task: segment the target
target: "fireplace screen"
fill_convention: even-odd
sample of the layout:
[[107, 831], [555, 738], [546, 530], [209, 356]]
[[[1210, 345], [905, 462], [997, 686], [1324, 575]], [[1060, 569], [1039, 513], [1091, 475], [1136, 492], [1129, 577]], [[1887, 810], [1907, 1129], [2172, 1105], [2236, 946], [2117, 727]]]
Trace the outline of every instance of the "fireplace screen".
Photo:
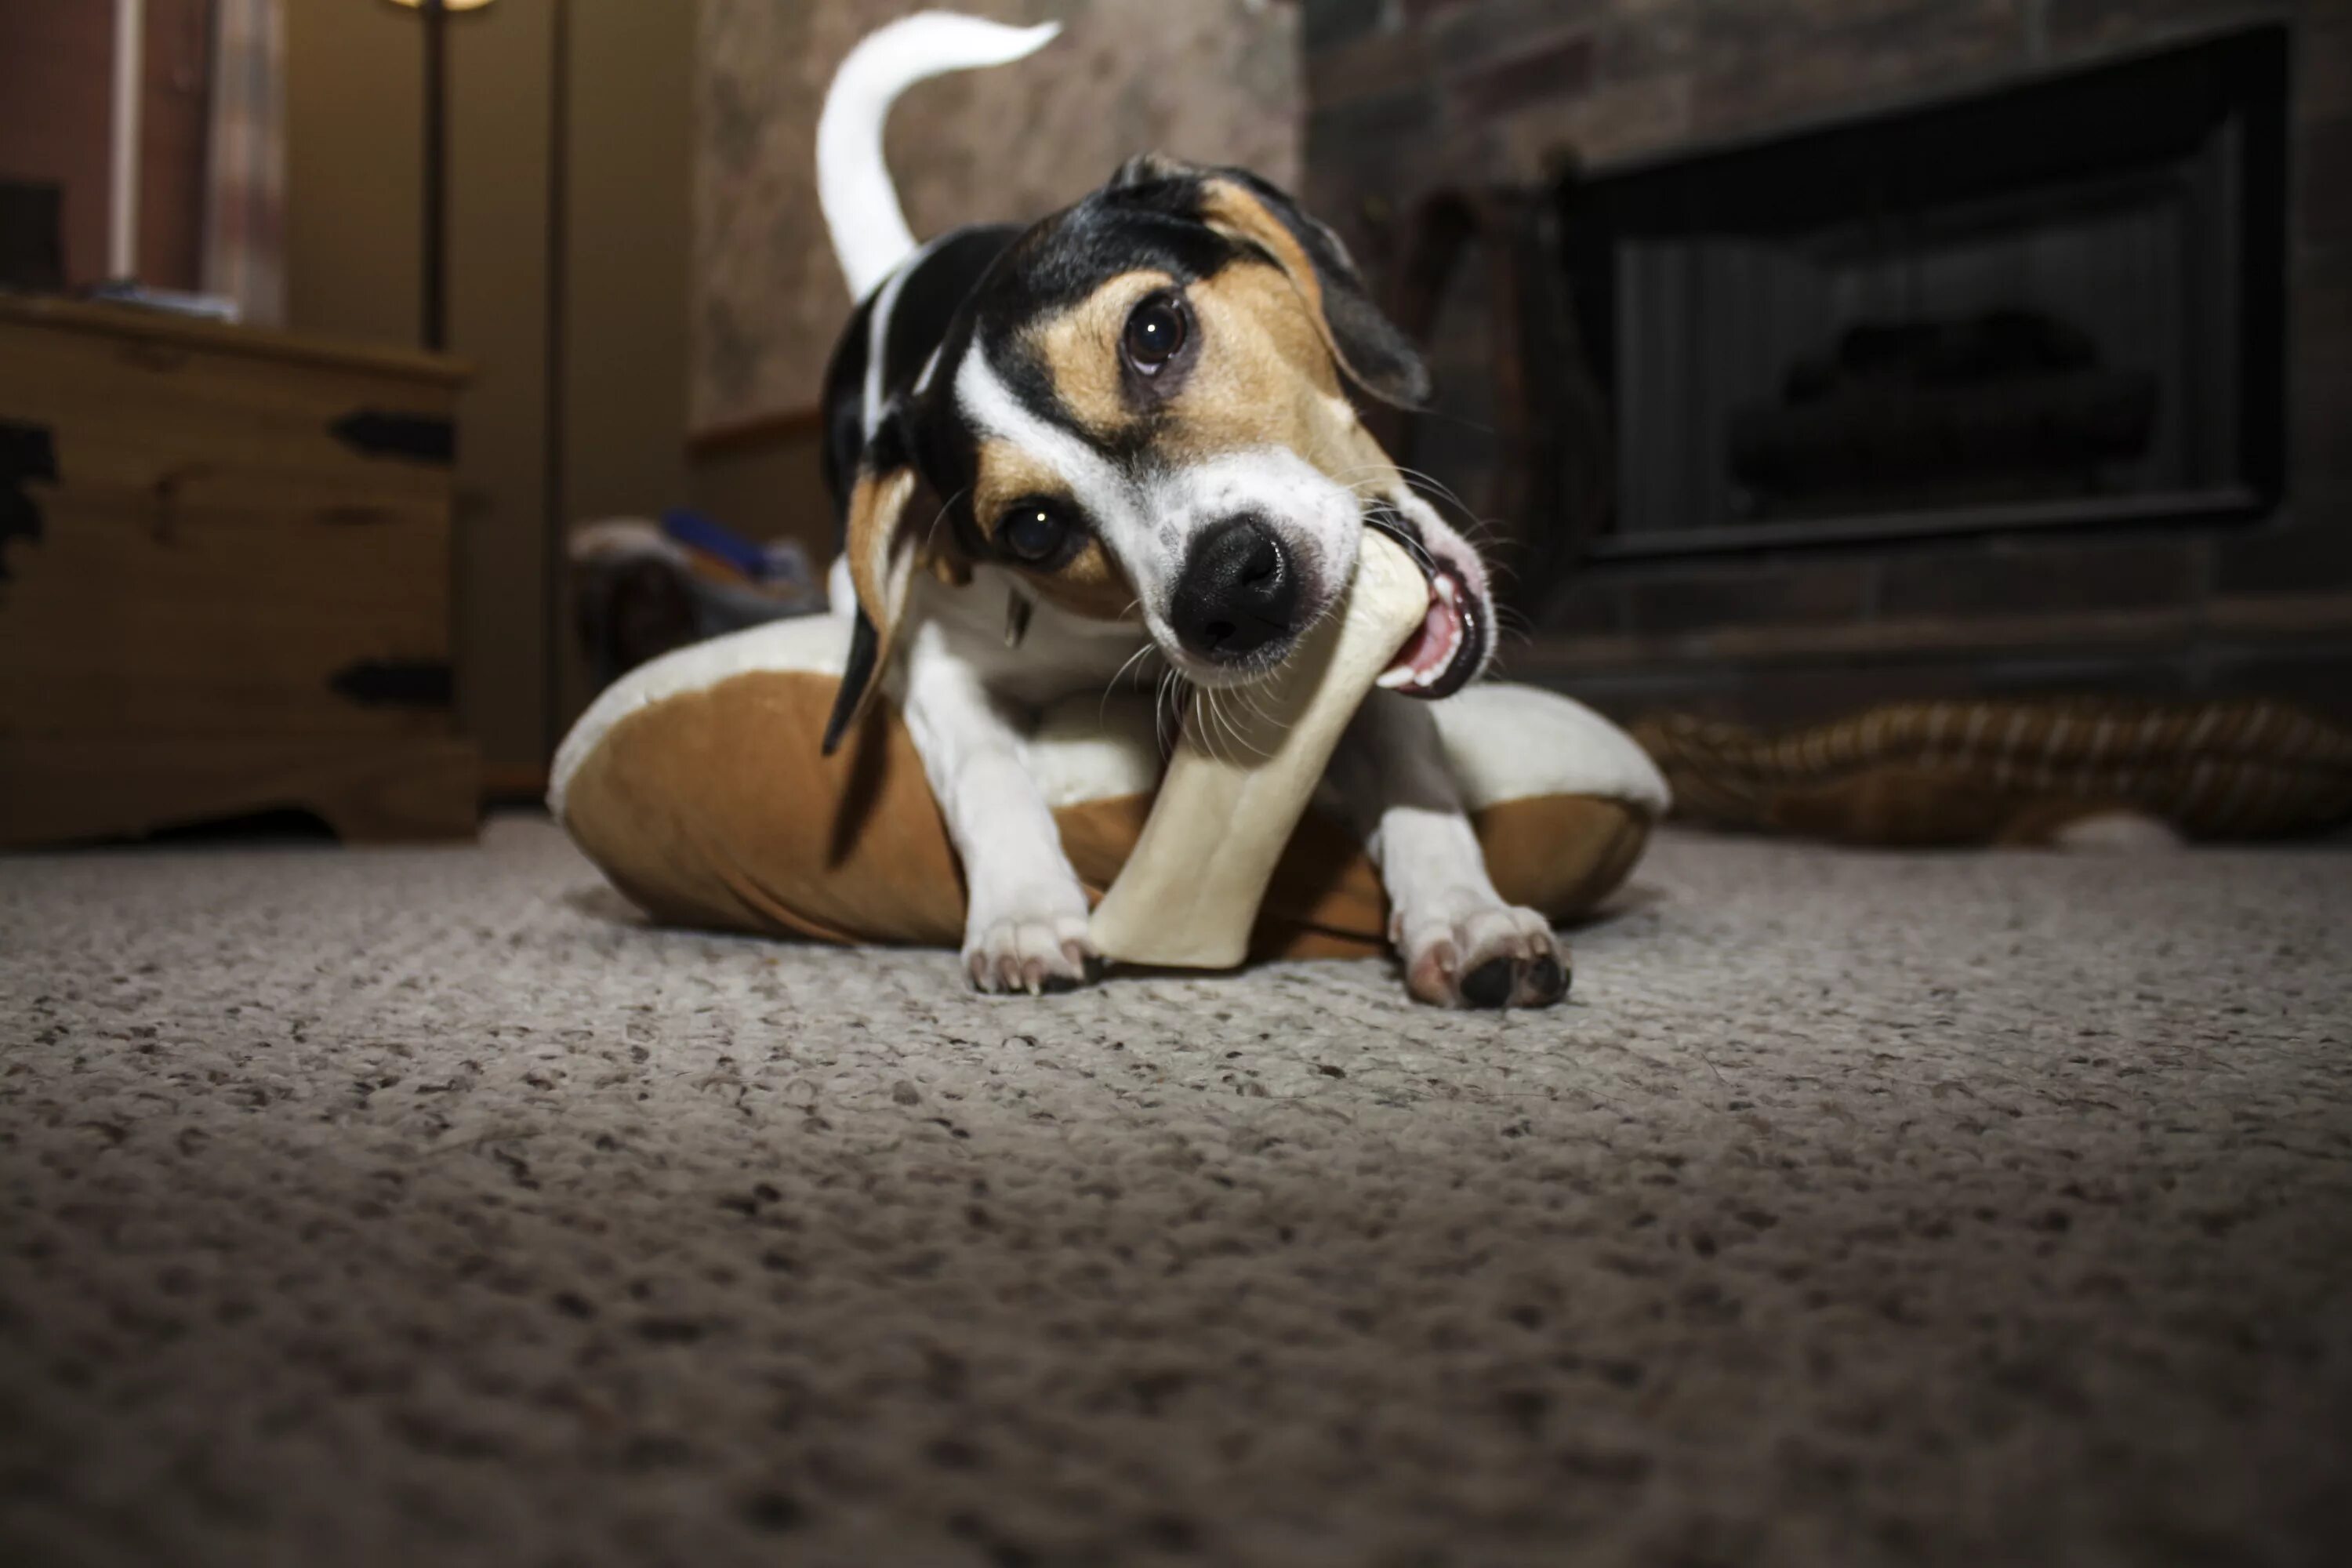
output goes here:
[[1586, 366], [1612, 416], [1614, 483], [1606, 518], [1580, 520], [1597, 554], [1709, 550], [1841, 538], [2261, 513], [2280, 488], [2285, 38], [2267, 28], [1967, 101], [1698, 156], [1565, 187], [1560, 233]]

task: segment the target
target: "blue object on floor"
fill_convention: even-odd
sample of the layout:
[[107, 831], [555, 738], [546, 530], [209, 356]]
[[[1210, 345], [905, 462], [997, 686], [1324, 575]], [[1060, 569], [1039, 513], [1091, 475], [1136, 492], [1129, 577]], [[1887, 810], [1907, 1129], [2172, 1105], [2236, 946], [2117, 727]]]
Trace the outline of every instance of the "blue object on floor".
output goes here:
[[751, 580], [759, 581], [771, 575], [772, 568], [766, 552], [709, 517], [687, 507], [670, 509], [662, 514], [661, 524], [664, 534], [683, 547], [698, 550], [726, 562]]

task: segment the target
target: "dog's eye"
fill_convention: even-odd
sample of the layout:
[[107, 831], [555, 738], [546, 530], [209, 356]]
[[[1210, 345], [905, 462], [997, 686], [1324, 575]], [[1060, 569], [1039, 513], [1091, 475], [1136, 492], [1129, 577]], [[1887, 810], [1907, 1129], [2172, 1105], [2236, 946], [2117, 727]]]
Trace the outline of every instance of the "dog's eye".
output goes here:
[[1180, 300], [1168, 295], [1154, 295], [1140, 302], [1128, 318], [1123, 335], [1123, 349], [1129, 363], [1146, 376], [1154, 374], [1181, 351], [1187, 338], [1187, 321]]
[[1050, 502], [1034, 500], [1018, 502], [1001, 519], [997, 534], [1001, 542], [1017, 559], [1033, 563], [1046, 560], [1060, 552], [1069, 532], [1069, 523], [1063, 512]]

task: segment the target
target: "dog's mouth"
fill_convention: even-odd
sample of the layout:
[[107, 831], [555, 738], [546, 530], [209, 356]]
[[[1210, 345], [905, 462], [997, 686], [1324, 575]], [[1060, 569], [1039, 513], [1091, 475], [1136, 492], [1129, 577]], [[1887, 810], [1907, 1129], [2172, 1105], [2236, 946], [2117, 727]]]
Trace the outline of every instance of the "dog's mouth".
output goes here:
[[1415, 699], [1436, 700], [1454, 695], [1483, 668], [1492, 646], [1486, 603], [1465, 566], [1441, 546], [1433, 546], [1414, 522], [1389, 506], [1375, 506], [1366, 514], [1365, 524], [1391, 537], [1406, 549], [1430, 582], [1430, 605], [1423, 622], [1400, 652], [1395, 663], [1378, 679], [1379, 686]]

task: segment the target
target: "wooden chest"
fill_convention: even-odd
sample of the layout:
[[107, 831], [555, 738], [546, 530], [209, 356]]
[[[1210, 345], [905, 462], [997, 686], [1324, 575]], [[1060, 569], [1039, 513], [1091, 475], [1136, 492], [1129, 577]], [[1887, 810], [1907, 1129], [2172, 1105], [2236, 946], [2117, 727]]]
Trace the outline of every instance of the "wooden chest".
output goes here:
[[0, 847], [97, 838], [281, 808], [307, 809], [352, 839], [469, 836], [477, 819], [479, 761], [452, 719], [451, 413], [463, 370], [433, 355], [352, 348], [102, 306], [0, 297]]

